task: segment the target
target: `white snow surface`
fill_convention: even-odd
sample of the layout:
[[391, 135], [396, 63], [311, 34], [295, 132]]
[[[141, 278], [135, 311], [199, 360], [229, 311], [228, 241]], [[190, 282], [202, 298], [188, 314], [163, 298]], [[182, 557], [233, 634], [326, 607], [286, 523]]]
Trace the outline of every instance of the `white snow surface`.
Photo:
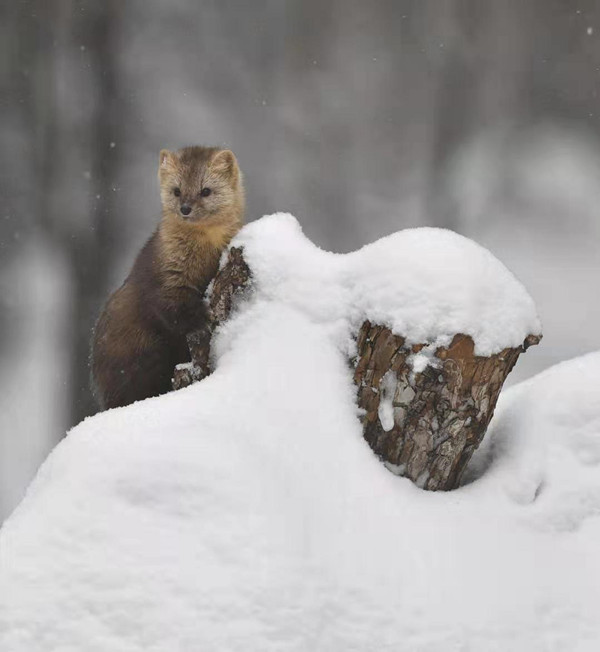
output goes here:
[[[74, 428], [41, 468], [24, 501], [0, 531], [0, 651], [5, 652], [188, 652], [194, 650], [277, 652], [430, 651], [597, 651], [600, 646], [600, 517], [600, 352], [565, 363], [503, 393], [489, 433], [471, 466], [467, 485], [448, 493], [428, 493], [387, 471], [362, 439], [347, 358], [337, 339], [346, 327], [329, 318], [322, 290], [335, 302], [332, 278], [319, 280], [318, 258], [303, 270], [310, 282], [298, 283], [299, 298], [292, 295], [282, 252], [273, 245], [274, 266], [270, 273], [264, 256], [254, 295], [218, 335], [215, 373], [198, 384], [167, 395], [96, 415]], [[241, 237], [251, 254], [260, 229], [279, 229], [289, 236], [290, 265], [300, 273], [301, 251], [312, 249], [289, 233], [293, 223], [287, 218], [247, 229]], [[277, 277], [289, 290], [279, 295]], [[431, 231], [432, 239], [455, 237]], [[311, 285], [316, 305], [309, 309]]]
[[515, 276], [487, 250], [472, 241], [449, 230], [433, 228], [405, 229], [349, 254], [335, 254], [321, 250], [305, 237], [297, 220], [292, 215], [279, 213], [247, 225], [234, 240], [233, 245], [241, 245], [263, 296], [298, 309], [318, 323], [328, 323], [343, 347], [365, 319], [389, 327], [412, 343], [448, 344], [457, 332], [473, 336], [476, 354], [487, 355], [522, 344], [528, 334], [541, 334], [541, 325], [532, 299]]

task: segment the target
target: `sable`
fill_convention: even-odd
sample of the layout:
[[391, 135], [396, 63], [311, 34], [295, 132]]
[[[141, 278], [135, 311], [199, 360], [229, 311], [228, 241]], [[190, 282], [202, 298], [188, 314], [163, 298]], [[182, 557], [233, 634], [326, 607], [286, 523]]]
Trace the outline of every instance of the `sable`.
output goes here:
[[162, 209], [162, 219], [157, 229], [139, 253], [131, 272], [121, 287], [111, 295], [98, 320], [94, 334], [92, 352], [92, 380], [94, 392], [102, 409], [122, 406], [169, 391], [175, 365], [191, 359], [185, 336], [192, 330], [201, 329], [206, 322], [204, 292], [217, 271], [221, 253], [242, 225], [244, 209], [244, 193], [242, 175], [232, 151], [206, 147], [189, 147], [175, 152], [161, 150], [159, 172]]

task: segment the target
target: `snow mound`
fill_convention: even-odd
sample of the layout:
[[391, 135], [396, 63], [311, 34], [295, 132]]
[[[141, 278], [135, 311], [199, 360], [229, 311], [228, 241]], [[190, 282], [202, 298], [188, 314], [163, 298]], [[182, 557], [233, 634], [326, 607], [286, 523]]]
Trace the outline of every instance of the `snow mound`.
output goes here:
[[505, 348], [521, 346], [528, 334], [541, 334], [541, 325], [532, 299], [514, 275], [488, 251], [467, 238], [445, 229], [421, 228], [403, 230], [349, 254], [335, 254], [321, 250], [304, 236], [296, 219], [289, 214], [276, 214], [261, 219], [245, 227], [232, 243], [242, 247], [263, 296], [296, 308], [316, 321], [329, 323], [341, 346], [348, 346], [351, 336], [365, 319], [391, 328], [394, 333], [405, 336], [409, 343], [433, 343], [446, 346], [457, 332], [467, 334], [474, 338], [476, 354], [488, 356]]
[[[594, 504], [599, 492], [598, 453], [600, 407], [592, 389], [600, 384], [600, 353], [563, 365], [503, 394], [488, 446], [477, 455], [470, 484], [450, 493], [427, 493], [385, 470], [362, 439], [347, 361], [336, 337], [345, 334], [333, 306], [314, 307], [309, 297], [312, 283], [316, 303], [326, 294], [356, 293], [351, 284], [334, 292], [332, 276], [318, 281], [317, 262], [303, 268], [308, 278], [292, 294], [283, 256], [287, 245], [306, 246], [290, 234], [295, 226], [289, 218], [247, 230], [241, 239], [253, 257], [258, 251], [251, 239], [262, 229], [289, 235], [271, 269], [263, 257], [256, 292], [218, 335], [215, 374], [184, 390], [98, 415], [75, 427], [44, 464], [23, 502], [0, 532], [0, 650], [10, 652], [85, 650], [89, 652], [185, 652], [196, 650], [276, 652], [407, 650], [420, 652], [453, 649], [488, 651], [597, 650], [600, 643], [600, 558], [597, 553], [600, 524]], [[313, 251], [315, 262], [333, 256]], [[303, 256], [290, 250], [290, 265]], [[352, 256], [370, 256], [368, 248]]]
[[591, 517], [600, 515], [600, 353], [596, 352], [555, 366], [533, 378], [505, 391], [500, 397], [492, 430], [472, 461], [471, 470], [472, 479], [485, 472], [485, 482], [501, 483], [508, 497], [516, 503], [527, 507], [525, 518], [529, 525], [550, 531], [573, 531], [580, 527]]

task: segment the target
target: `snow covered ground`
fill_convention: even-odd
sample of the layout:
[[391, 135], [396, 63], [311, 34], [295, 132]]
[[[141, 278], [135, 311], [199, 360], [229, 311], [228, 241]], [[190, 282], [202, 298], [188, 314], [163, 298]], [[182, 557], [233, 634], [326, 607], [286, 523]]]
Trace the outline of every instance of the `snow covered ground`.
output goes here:
[[[376, 274], [402, 272], [402, 258], [392, 255], [403, 243], [395, 236], [345, 258], [311, 250], [291, 218], [277, 217], [247, 229], [242, 238], [256, 276], [256, 295], [218, 336], [215, 374], [193, 387], [90, 418], [72, 430], [44, 464], [23, 502], [0, 532], [0, 651], [173, 652], [195, 650], [317, 651], [432, 650], [596, 651], [600, 646], [600, 518], [600, 352], [562, 364], [502, 394], [487, 440], [473, 459], [466, 485], [450, 493], [427, 493], [387, 471], [362, 439], [347, 362], [347, 335], [353, 322], [379, 310], [383, 320], [400, 318], [400, 312], [385, 312], [394, 296], [377, 296]], [[439, 324], [469, 326], [481, 350], [489, 350], [540, 326], [531, 302], [519, 283], [484, 251], [458, 236], [430, 230], [408, 234], [408, 245], [426, 256], [425, 245], [470, 253], [463, 259], [449, 256], [458, 275], [466, 264], [476, 267], [475, 297], [464, 289], [461, 312], [445, 313]], [[494, 321], [505, 302], [485, 300], [491, 286], [515, 309], [503, 330]], [[415, 337], [432, 336], [437, 312], [425, 312]], [[361, 266], [379, 259], [371, 280], [361, 286]], [[269, 248], [269, 232], [285, 243], [285, 249]], [[292, 287], [298, 270], [304, 270], [304, 281]], [[259, 235], [266, 257], [257, 255]], [[405, 309], [423, 310], [417, 300]]]

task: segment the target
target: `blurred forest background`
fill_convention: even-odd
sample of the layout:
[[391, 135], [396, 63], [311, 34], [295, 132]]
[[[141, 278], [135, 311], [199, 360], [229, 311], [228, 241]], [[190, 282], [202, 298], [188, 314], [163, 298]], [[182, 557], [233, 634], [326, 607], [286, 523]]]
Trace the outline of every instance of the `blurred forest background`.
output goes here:
[[522, 280], [536, 300], [545, 326], [545, 341], [521, 359], [511, 380], [522, 379], [558, 361], [600, 347], [600, 105], [600, 3], [595, 0], [255, 0], [170, 0], [14, 0], [1, 2], [0, 40], [2, 73], [0, 261], [0, 520], [14, 507], [43, 458], [69, 427], [95, 411], [89, 388], [88, 350], [91, 330], [106, 295], [122, 282], [138, 249], [153, 230], [160, 213], [156, 177], [159, 150], [198, 143], [231, 146], [246, 174], [249, 220], [276, 211], [290, 211], [299, 218], [308, 236], [324, 248], [345, 252], [402, 228], [428, 224], [455, 229], [489, 248]]

